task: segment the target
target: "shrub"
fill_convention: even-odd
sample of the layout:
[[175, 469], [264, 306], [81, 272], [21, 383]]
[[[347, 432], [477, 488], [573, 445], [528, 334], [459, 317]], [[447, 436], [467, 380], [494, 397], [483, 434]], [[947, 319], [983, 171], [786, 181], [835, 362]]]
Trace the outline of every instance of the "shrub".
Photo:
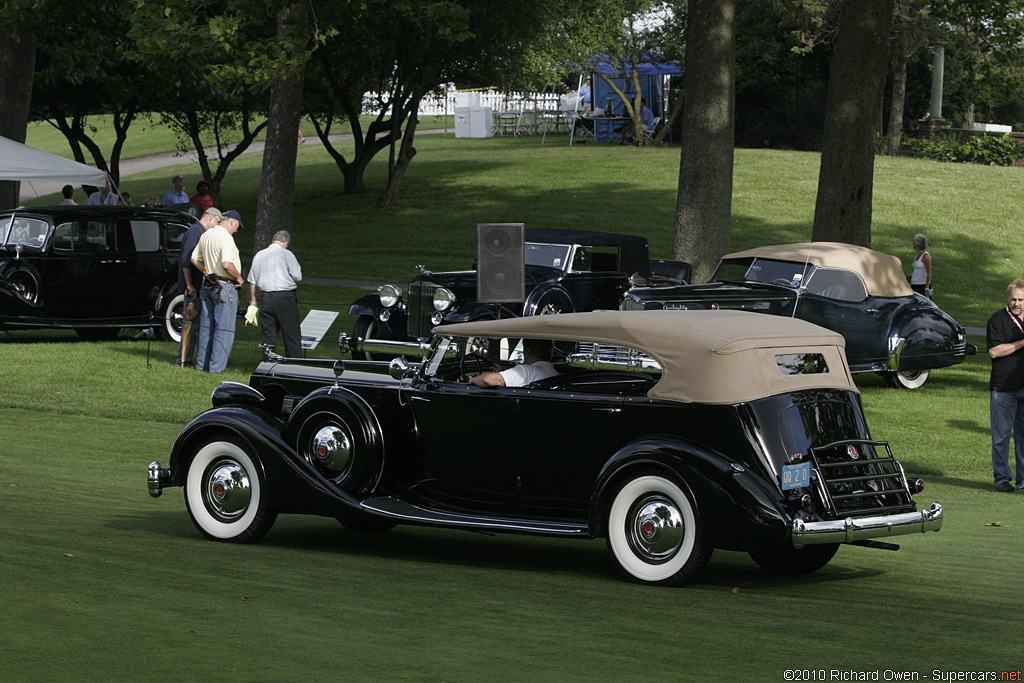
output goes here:
[[1009, 166], [1024, 158], [1024, 147], [1013, 138], [1007, 135], [994, 136], [982, 135], [943, 135], [932, 139], [914, 138], [905, 139], [901, 145], [901, 149], [909, 150], [940, 161], [954, 161]]

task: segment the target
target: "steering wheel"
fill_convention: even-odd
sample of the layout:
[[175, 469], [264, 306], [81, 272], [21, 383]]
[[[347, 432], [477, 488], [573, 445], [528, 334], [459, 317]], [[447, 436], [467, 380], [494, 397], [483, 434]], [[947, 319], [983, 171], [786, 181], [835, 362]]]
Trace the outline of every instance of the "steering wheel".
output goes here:
[[777, 278], [772, 281], [775, 284], [779, 284], [787, 286], [792, 286], [792, 281], [784, 278]]
[[[490, 369], [490, 364], [486, 357], [479, 353], [471, 352], [464, 355], [459, 362], [459, 367], [460, 381], [467, 382], [469, 378], [487, 371]], [[473, 361], [475, 373], [470, 374], [467, 361]]]

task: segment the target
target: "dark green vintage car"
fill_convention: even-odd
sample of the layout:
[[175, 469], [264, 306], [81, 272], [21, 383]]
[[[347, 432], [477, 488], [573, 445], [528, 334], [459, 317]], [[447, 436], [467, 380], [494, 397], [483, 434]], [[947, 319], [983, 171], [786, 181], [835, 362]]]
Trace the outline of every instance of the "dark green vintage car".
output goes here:
[[862, 247], [842, 243], [816, 242], [761, 247], [725, 255], [708, 284], [657, 287], [635, 287], [625, 294], [619, 308], [626, 310], [742, 310], [803, 319], [841, 333], [846, 340], [846, 354], [852, 372], [879, 372], [891, 387], [915, 389], [926, 383], [931, 370], [961, 363], [966, 356], [976, 353], [976, 347], [967, 343], [964, 328], [927, 298], [913, 292], [896, 257]]

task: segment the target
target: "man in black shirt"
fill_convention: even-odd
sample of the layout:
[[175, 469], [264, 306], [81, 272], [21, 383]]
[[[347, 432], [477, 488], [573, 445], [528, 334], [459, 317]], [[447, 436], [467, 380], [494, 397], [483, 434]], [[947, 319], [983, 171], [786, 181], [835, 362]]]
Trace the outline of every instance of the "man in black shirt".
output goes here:
[[1024, 280], [1016, 279], [1007, 288], [1008, 305], [991, 316], [987, 328], [987, 346], [992, 365], [989, 387], [990, 391], [990, 417], [992, 441], [992, 458], [995, 489], [1005, 492], [1014, 492], [1008, 460], [1008, 449], [1011, 432], [1014, 440], [1016, 467], [1016, 485], [1018, 489], [1024, 488], [1024, 318]]

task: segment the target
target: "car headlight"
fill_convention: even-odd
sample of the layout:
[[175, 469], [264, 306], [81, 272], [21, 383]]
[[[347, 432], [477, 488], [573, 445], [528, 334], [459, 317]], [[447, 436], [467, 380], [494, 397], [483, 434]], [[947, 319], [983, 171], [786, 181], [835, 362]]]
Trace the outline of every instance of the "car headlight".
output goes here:
[[443, 313], [449, 310], [455, 303], [455, 295], [449, 290], [443, 287], [437, 289], [433, 296], [433, 306], [437, 312]]
[[388, 284], [383, 286], [378, 290], [379, 296], [382, 306], [390, 308], [398, 304], [402, 296], [402, 289], [395, 285]]

